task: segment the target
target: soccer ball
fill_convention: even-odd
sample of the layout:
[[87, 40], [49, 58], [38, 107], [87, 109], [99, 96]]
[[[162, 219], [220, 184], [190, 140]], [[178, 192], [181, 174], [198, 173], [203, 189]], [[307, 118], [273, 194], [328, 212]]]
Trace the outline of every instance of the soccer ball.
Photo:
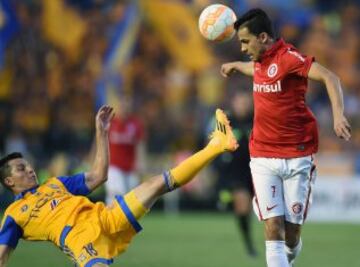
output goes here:
[[202, 35], [207, 39], [211, 41], [216, 41], [221, 42], [229, 40], [235, 35], [235, 31], [233, 25], [236, 20], [236, 16], [233, 10], [225, 5], [219, 4], [214, 4], [205, 8], [202, 12], [199, 18], [199, 29]]

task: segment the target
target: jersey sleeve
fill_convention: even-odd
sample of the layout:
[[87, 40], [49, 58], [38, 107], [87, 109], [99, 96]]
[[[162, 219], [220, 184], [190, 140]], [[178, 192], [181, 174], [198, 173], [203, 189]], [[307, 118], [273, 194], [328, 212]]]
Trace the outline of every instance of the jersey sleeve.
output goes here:
[[297, 50], [289, 48], [283, 56], [282, 60], [281, 61], [285, 72], [295, 74], [302, 77], [307, 78], [310, 68], [315, 59], [314, 57], [300, 54]]
[[69, 176], [60, 176], [56, 178], [61, 181], [68, 191], [74, 195], [87, 195], [91, 192], [88, 188], [85, 182], [85, 175], [84, 173], [80, 173], [75, 175]]
[[22, 236], [23, 235], [23, 231], [22, 229], [15, 221], [11, 216], [7, 215], [4, 219], [1, 227], [0, 234], [0, 244], [2, 245], [6, 245], [12, 248], [13, 249], [15, 249], [17, 245], [19, 240]]

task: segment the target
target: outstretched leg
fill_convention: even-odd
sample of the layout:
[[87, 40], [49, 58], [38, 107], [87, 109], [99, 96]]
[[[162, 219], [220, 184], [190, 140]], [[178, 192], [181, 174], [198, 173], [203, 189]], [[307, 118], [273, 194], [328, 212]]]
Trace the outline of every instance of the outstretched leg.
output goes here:
[[151, 178], [141, 184], [132, 191], [137, 198], [148, 210], [160, 196], [181, 186], [187, 183], [193, 179], [195, 175], [217, 156], [226, 151], [233, 151], [237, 149], [238, 145], [231, 128], [230, 123], [225, 114], [222, 110], [218, 109], [216, 111], [216, 127], [213, 133], [211, 134], [209, 143], [206, 147], [185, 160], [176, 167], [160, 175]]
[[[112, 234], [114, 238], [119, 238], [119, 243], [122, 243], [125, 237], [125, 242], [128, 242], [135, 233], [141, 230], [141, 226], [137, 221], [144, 215], [145, 215], [157, 199], [164, 194], [177, 188], [191, 181], [198, 172], [217, 156], [226, 151], [234, 151], [238, 146], [237, 142], [232, 132], [229, 121], [223, 111], [217, 109], [216, 114], [216, 128], [212, 134], [209, 142], [206, 147], [188, 158], [172, 169], [160, 175], [153, 177], [142, 183], [124, 196], [118, 196], [106, 210], [100, 214], [101, 218], [102, 226], [105, 232]], [[116, 255], [124, 251], [124, 246], [110, 248], [114, 250], [113, 254]]]

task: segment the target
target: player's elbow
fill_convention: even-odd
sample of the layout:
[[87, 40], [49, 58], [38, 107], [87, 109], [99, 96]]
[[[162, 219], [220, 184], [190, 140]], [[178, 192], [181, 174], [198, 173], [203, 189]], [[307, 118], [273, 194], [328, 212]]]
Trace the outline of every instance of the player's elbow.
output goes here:
[[101, 180], [102, 183], [104, 183], [108, 180], [108, 176], [106, 175], [104, 175]]
[[335, 84], [339, 84], [340, 82], [340, 78], [334, 73], [330, 71], [327, 71], [324, 76], [323, 79], [326, 84], [330, 83]]
[[104, 172], [96, 174], [95, 175], [95, 180], [100, 184], [102, 184], [106, 182], [108, 178], [107, 173], [102, 173]]
[[93, 170], [89, 172], [89, 177], [91, 177], [91, 180], [96, 181], [96, 184], [102, 184], [106, 182], [107, 180], [107, 169], [106, 171], [102, 170]]

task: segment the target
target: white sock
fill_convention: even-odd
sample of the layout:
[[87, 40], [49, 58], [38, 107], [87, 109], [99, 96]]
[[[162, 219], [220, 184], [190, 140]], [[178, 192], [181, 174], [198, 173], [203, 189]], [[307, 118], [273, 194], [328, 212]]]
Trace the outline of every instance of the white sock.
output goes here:
[[267, 266], [270, 267], [290, 267], [286, 256], [285, 249], [285, 241], [266, 241], [266, 256]]
[[285, 245], [285, 250], [288, 260], [288, 261], [290, 264], [290, 266], [294, 263], [295, 259], [298, 255], [300, 252], [302, 248], [302, 240], [300, 237], [298, 244], [293, 248], [289, 248], [289, 247]]

